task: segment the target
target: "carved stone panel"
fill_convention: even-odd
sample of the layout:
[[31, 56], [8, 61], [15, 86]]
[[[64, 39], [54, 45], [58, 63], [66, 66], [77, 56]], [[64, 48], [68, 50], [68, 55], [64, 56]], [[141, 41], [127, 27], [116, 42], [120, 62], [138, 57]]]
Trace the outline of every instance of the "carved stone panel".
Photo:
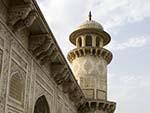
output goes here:
[[83, 93], [84, 93], [86, 98], [94, 99], [94, 90], [92, 89], [83, 89]]
[[23, 113], [23, 111], [10, 106], [8, 106], [8, 113]]
[[23, 100], [22, 99], [22, 94], [24, 87], [23, 89], [22, 79], [19, 74], [21, 73], [16, 73], [11, 77], [10, 84], [10, 89], [9, 93], [11, 93], [9, 95], [13, 98], [19, 101]]
[[16, 51], [12, 50], [12, 56], [17, 62], [18, 60], [18, 62], [21, 66], [23, 69], [27, 69], [27, 64], [23, 59], [20, 55], [19, 57], [19, 55]]
[[31, 59], [28, 54], [25, 50], [16, 40], [12, 40], [12, 47], [15, 48], [15, 51], [19, 52], [20, 55], [24, 57], [27, 62], [28, 60], [28, 62], [30, 66], [31, 60]]
[[24, 100], [25, 86], [26, 72], [13, 60], [11, 60], [11, 71], [10, 76], [9, 91], [9, 96], [10, 96], [9, 100], [12, 102], [20, 105], [23, 106]]
[[96, 97], [97, 95], [97, 99], [106, 99], [106, 92], [99, 90], [97, 90]]
[[94, 90], [95, 86], [95, 82], [96, 82], [95, 78], [91, 76], [92, 77], [80, 77], [80, 84], [81, 88], [93, 88]]
[[42, 88], [41, 84], [39, 82], [36, 82], [35, 90], [35, 94], [36, 100], [38, 96], [39, 97], [41, 94], [42, 96], [44, 92], [44, 88]]
[[[42, 74], [41, 73], [42, 77], [41, 76], [37, 74], [36, 77], [36, 83], [39, 85], [36, 85], [36, 91], [34, 91], [38, 93], [39, 91], [39, 94], [45, 90], [47, 90], [47, 92], [52, 95], [53, 95], [53, 89], [50, 84], [51, 83], [47, 83], [50, 82], [45, 79], [46, 78], [48, 77], [43, 77], [46, 75]], [[37, 96], [39, 95], [37, 94], [36, 94]]]

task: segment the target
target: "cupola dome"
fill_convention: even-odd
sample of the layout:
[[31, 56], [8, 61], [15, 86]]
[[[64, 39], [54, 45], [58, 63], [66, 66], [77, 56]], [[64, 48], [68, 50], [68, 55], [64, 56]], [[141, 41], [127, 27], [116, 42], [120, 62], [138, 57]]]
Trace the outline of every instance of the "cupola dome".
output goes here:
[[87, 20], [77, 27], [77, 29], [76, 29], [71, 33], [69, 38], [72, 44], [76, 45], [76, 39], [80, 36], [86, 34], [95, 34], [99, 36], [101, 38], [102, 38], [104, 46], [105, 45], [106, 45], [110, 42], [111, 38], [109, 34], [108, 33], [104, 31], [103, 26], [99, 23], [91, 19], [91, 13], [89, 13], [89, 20]]

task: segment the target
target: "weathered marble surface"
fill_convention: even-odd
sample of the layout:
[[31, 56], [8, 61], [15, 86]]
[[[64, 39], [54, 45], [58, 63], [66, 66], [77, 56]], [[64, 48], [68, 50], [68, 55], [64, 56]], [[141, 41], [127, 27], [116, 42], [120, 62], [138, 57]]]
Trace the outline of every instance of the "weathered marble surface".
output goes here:
[[[107, 64], [105, 60], [101, 57], [92, 56], [88, 55], [89, 56], [85, 56], [77, 58], [74, 60], [73, 60], [72, 64], [72, 68], [75, 76], [78, 81], [78, 82], [82, 89], [86, 89], [85, 91], [86, 93], [87, 89], [93, 89], [94, 91], [94, 95], [88, 95], [91, 96], [86, 98], [90, 98], [93, 97], [91, 98], [102, 99], [106, 99], [107, 85]], [[104, 91], [101, 93], [97, 93], [96, 94], [97, 90]]]
[[[31, 0], [13, 0], [13, 2], [10, 0], [0, 0], [0, 6], [1, 10], [0, 11], [0, 113], [39, 113], [38, 111], [34, 111], [36, 102], [42, 97], [47, 101], [42, 100], [41, 102], [47, 102], [48, 108], [50, 112], [63, 113], [77, 113], [77, 106], [80, 106], [80, 102], [83, 96], [83, 94], [74, 77], [60, 50], [59, 50], [53, 35], [52, 34], [40, 13], [37, 4]], [[43, 109], [40, 109], [40, 113]], [[39, 39], [44, 40], [43, 42]], [[9, 87], [11, 83], [11, 88]], [[46, 38], [43, 37], [46, 35]], [[14, 76], [17, 75], [17, 77]]]
[[107, 65], [111, 62], [112, 58], [112, 53], [108, 50], [103, 47], [108, 44], [110, 42], [111, 38], [109, 34], [105, 31], [104, 30], [101, 24], [97, 22], [92, 20], [91, 13], [90, 11], [89, 14], [89, 20], [86, 21], [82, 24], [70, 34], [69, 38], [71, 43], [75, 45], [77, 47], [68, 53], [68, 57], [67, 57], [70, 62], [72, 66], [73, 72], [81, 88], [84, 93], [86, 100], [86, 102], [79, 107], [79, 109], [80, 113], [113, 113], [115, 109], [116, 105], [116, 103], [115, 102], [111, 102], [107, 100]]

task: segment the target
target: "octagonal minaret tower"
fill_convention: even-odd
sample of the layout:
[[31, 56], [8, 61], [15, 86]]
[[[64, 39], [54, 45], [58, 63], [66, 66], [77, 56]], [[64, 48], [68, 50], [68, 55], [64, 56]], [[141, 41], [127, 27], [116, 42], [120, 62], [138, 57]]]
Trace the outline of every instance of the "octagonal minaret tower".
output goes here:
[[[68, 59], [70, 62], [72, 66], [73, 72], [82, 90], [85, 95], [86, 99], [91, 100], [95, 100], [96, 102], [96, 104], [98, 104], [97, 102], [98, 100], [102, 100], [108, 104], [111, 103], [107, 101], [107, 65], [111, 62], [112, 58], [112, 53], [106, 49], [102, 48], [109, 43], [111, 39], [110, 35], [106, 32], [104, 30], [101, 24], [91, 19], [91, 11], [89, 14], [89, 20], [86, 21], [82, 24], [73, 32], [71, 34], [69, 38], [72, 44], [73, 44], [77, 47], [76, 48], [69, 52], [68, 55]], [[113, 102], [113, 111], [112, 109], [113, 112], [115, 108], [115, 104]], [[102, 113], [104, 112], [100, 112], [98, 113]]]

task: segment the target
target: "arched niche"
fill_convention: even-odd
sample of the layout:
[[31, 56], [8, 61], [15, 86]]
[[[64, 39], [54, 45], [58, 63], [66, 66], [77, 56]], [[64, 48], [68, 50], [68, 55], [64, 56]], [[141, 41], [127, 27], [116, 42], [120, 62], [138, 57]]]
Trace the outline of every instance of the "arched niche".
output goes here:
[[35, 104], [34, 111], [34, 113], [50, 113], [49, 106], [45, 96], [43, 94], [42, 96], [38, 98]]
[[86, 46], [92, 46], [92, 36], [91, 35], [87, 35], [85, 38], [86, 42]]
[[99, 47], [100, 45], [100, 38], [98, 37], [96, 37], [96, 47]]
[[103, 39], [99, 37], [96, 37], [96, 47], [103, 47]]
[[10, 79], [9, 90], [9, 96], [14, 99], [21, 102], [24, 100], [24, 92], [25, 88], [24, 90], [25, 86], [25, 80], [22, 76], [21, 73], [17, 72], [16, 72], [12, 74]]
[[79, 37], [76, 39], [76, 43], [77, 47], [81, 47], [82, 46], [82, 42], [81, 37]]

